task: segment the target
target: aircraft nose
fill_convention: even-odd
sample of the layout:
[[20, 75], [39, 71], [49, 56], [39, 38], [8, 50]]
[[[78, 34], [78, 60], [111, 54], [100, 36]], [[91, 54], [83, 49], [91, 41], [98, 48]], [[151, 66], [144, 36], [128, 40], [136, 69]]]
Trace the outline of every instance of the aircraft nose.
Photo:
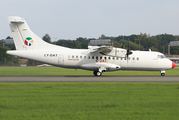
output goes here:
[[172, 63], [172, 67], [173, 69], [176, 65], [173, 61]]

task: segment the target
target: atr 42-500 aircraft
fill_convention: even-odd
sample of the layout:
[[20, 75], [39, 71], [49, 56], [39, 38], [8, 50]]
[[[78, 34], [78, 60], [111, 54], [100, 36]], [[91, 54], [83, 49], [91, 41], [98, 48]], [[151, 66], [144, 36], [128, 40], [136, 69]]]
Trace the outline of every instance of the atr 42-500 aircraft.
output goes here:
[[23, 18], [11, 16], [12, 17], [8, 17], [9, 24], [11, 29], [16, 49], [17, 50], [13, 50], [7, 51], [7, 54], [14, 55], [12, 56], [17, 56], [34, 60], [39, 61], [56, 66], [61, 67], [79, 69], [91, 70], [95, 76], [101, 76], [103, 72], [122, 70], [130, 70], [153, 71], [160, 71], [162, 77], [165, 75], [165, 71], [173, 68], [176, 66], [175, 63], [165, 57], [162, 53], [158, 52], [148, 51], [130, 51], [129, 46], [128, 49], [117, 48], [110, 46], [88, 46], [89, 49], [72, 49], [68, 48], [47, 43], [31, 31], [26, 22]]

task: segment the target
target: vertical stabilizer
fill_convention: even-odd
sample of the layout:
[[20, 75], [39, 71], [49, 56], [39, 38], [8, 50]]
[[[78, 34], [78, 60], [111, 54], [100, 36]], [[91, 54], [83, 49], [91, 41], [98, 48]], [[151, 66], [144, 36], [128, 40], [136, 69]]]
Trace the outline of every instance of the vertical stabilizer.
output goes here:
[[58, 47], [59, 48], [64, 48], [62, 47], [53, 45], [48, 43], [44, 41], [39, 37], [31, 31], [25, 20], [23, 18], [14, 16], [10, 16], [9, 18], [8, 16], [8, 19], [10, 27], [14, 41], [16, 49], [17, 50], [25, 50], [42, 49], [54, 49]]

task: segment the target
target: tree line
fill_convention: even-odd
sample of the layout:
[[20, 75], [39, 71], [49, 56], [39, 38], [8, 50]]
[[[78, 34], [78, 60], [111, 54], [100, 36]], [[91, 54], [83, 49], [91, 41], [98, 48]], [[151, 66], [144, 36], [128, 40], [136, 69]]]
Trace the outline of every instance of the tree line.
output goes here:
[[[100, 36], [102, 37], [96, 38], [86, 38], [80, 37], [75, 39], [77, 40], [70, 40], [60, 39], [56, 41], [52, 41], [50, 35], [48, 34], [46, 34], [41, 38], [45, 41], [49, 43], [54, 44], [61, 46], [78, 49], [87, 49], [89, 44], [90, 40], [107, 39], [111, 39], [113, 42], [113, 46], [121, 48], [123, 46], [124, 49], [126, 49], [128, 44], [128, 39], [130, 42], [130, 49], [133, 50], [142, 50], [147, 51], [150, 49], [153, 51], [158, 51], [162, 53], [167, 54], [168, 52], [168, 45], [170, 42], [171, 41], [179, 41], [179, 36], [177, 35], [166, 34], [162, 34], [154, 36], [150, 36], [150, 34], [142, 33], [138, 34], [140, 35], [135, 35], [135, 34], [127, 36], [123, 35], [120, 35], [116, 37], [111, 37], [103, 35]], [[17, 58], [6, 54], [6, 51], [9, 50], [14, 50], [16, 46], [12, 45], [6, 45], [3, 49], [3, 40], [4, 39], [0, 40], [0, 60], [5, 59], [12, 59], [16, 62]], [[179, 46], [175, 46], [177, 47], [170, 47], [171, 51], [170, 53], [174, 55], [178, 55], [179, 53]], [[5, 39], [11, 39], [11, 37], [9, 36]]]
[[[168, 45], [170, 42], [171, 41], [179, 41], [179, 36], [177, 35], [166, 34], [162, 34], [154, 36], [150, 36], [150, 34], [142, 33], [138, 34], [140, 35], [135, 35], [135, 34], [127, 36], [119, 35], [121, 36], [113, 37], [108, 37], [104, 35], [96, 39], [97, 38], [86, 38], [80, 37], [75, 39], [77, 40], [68, 40], [60, 39], [56, 41], [51, 41], [51, 39], [49, 35], [47, 34], [42, 38], [44, 41], [61, 46], [72, 48], [85, 49], [87, 49], [89, 41], [91, 40], [104, 39], [111, 39], [113, 42], [113, 46], [121, 48], [123, 46], [126, 50], [128, 43], [128, 39], [130, 42], [130, 49], [133, 50], [138, 50], [147, 51], [150, 49], [153, 51], [157, 51], [166, 54], [168, 54]], [[179, 53], [179, 46], [175, 46], [177, 47], [171, 47], [170, 50], [171, 50], [170, 54], [173, 54], [178, 55]]]

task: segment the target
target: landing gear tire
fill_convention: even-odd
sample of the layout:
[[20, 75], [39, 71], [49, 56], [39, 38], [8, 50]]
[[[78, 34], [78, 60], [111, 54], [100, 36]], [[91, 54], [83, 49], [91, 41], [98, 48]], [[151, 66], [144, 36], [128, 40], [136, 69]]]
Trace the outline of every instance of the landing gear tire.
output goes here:
[[98, 71], [94, 71], [93, 74], [96, 76], [101, 76], [102, 74], [102, 73]]
[[97, 74], [97, 76], [101, 76], [102, 74], [102, 73], [98, 71]]
[[165, 73], [161, 73], [161, 76], [165, 76]]

